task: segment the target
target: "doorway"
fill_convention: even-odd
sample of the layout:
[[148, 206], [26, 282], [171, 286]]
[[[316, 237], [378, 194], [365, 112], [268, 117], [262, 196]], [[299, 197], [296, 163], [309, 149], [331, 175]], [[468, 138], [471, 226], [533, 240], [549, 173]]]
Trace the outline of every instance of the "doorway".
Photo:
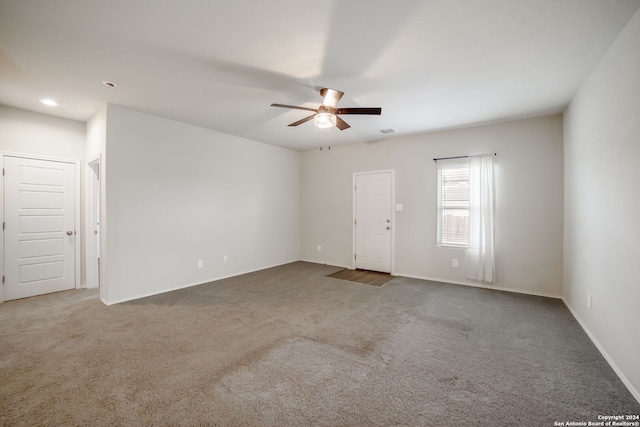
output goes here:
[[394, 198], [394, 170], [389, 170], [368, 172], [354, 173], [354, 193], [353, 197], [354, 203], [354, 220], [353, 224], [354, 252], [354, 268], [388, 273], [392, 273], [393, 257], [394, 225], [395, 219], [392, 207]]
[[100, 288], [101, 266], [101, 167], [100, 156], [88, 162], [86, 180], [87, 189], [86, 193], [87, 197], [86, 214], [86, 254], [87, 288]]

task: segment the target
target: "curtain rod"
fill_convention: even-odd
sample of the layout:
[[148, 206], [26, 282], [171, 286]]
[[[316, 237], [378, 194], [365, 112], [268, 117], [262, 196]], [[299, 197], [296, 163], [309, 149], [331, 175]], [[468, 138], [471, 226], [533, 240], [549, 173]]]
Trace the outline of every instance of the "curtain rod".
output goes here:
[[[450, 157], [434, 158], [433, 161], [443, 160], [454, 159], [465, 158], [469, 158], [470, 156], [466, 155], [468, 156], [458, 156]], [[497, 153], [495, 153], [493, 154], [497, 156]]]

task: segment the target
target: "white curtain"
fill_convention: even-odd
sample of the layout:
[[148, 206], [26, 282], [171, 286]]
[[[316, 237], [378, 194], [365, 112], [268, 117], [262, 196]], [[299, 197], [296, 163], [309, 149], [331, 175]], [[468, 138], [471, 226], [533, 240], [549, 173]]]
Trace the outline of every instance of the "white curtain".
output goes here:
[[467, 257], [467, 278], [476, 281], [495, 283], [494, 221], [495, 208], [494, 161], [494, 154], [486, 155], [470, 156], [469, 160], [470, 186], [470, 222], [469, 227], [470, 233]]

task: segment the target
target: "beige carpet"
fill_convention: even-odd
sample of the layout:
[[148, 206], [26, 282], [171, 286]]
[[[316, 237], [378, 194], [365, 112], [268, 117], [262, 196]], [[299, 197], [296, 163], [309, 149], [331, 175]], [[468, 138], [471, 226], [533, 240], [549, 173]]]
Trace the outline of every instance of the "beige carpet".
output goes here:
[[326, 277], [339, 268], [301, 262], [106, 308], [98, 300], [96, 291], [71, 291], [0, 304], [0, 426], [64, 425], [69, 426], [199, 426], [204, 425], [237, 426], [552, 426], [555, 421], [596, 421], [599, 414], [640, 413], [640, 407], [585, 335], [561, 301], [397, 277], [382, 287], [360, 286]]
[[364, 270], [343, 269], [328, 275], [328, 277], [364, 284], [375, 286], [382, 286], [394, 278], [391, 274]]

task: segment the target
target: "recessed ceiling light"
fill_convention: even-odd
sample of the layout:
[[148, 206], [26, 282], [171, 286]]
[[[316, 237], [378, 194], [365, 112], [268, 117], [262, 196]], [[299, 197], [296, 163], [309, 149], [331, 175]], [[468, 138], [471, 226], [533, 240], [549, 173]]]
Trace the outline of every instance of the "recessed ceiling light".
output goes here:
[[58, 103], [55, 101], [49, 98], [47, 98], [45, 99], [40, 100], [40, 101], [42, 104], [53, 107], [58, 106]]
[[108, 87], [113, 88], [117, 87], [117, 84], [114, 83], [109, 81], [103, 81], [102, 84]]
[[383, 129], [378, 131], [384, 134], [387, 134], [396, 132], [396, 129], [392, 128], [387, 128], [389, 129]]

